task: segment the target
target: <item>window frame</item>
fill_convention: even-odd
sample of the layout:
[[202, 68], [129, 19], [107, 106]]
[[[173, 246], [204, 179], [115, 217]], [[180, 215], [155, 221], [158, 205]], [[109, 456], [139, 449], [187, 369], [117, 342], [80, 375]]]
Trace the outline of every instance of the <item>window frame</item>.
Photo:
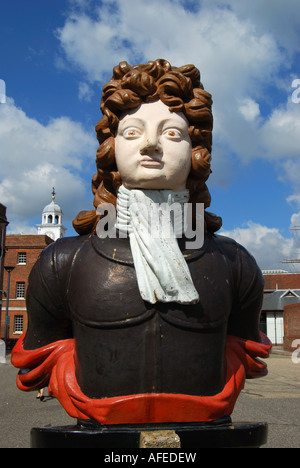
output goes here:
[[[18, 252], [17, 255], [17, 264], [20, 265], [26, 265], [27, 263], [27, 252]], [[22, 259], [22, 255], [23, 257], [23, 262]], [[25, 256], [25, 260], [24, 262], [24, 258]]]
[[16, 335], [17, 334], [22, 334], [24, 329], [24, 316], [22, 315], [16, 315], [18, 314], [14, 315], [14, 329], [13, 333]]
[[[17, 281], [16, 284], [16, 299], [25, 299], [25, 291], [26, 285], [24, 281]], [[23, 290], [23, 296], [19, 295]], [[22, 285], [22, 291], [20, 291], [21, 287]]]

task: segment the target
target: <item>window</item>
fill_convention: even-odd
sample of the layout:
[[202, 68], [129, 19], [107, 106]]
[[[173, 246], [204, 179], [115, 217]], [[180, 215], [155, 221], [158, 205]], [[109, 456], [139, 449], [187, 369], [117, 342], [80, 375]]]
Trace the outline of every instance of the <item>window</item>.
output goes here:
[[23, 332], [23, 316], [21, 315], [15, 315], [14, 318], [14, 333], [17, 334], [22, 334]]
[[25, 296], [25, 282], [17, 282], [16, 287], [16, 298], [22, 298], [22, 300]]
[[18, 264], [22, 264], [25, 265], [26, 263], [27, 258], [26, 253], [27, 252], [19, 252], [18, 255]]

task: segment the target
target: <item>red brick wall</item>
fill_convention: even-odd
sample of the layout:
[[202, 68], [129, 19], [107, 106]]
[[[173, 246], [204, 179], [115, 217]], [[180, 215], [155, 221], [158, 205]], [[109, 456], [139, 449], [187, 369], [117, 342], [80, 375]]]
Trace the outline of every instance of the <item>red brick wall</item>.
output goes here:
[[288, 289], [300, 289], [300, 273], [298, 274], [288, 274], [268, 275], [264, 275], [265, 281], [265, 290]]
[[292, 351], [295, 349], [292, 345], [293, 341], [300, 338], [300, 302], [295, 304], [287, 305], [284, 309], [284, 349], [288, 351]]
[[[33, 266], [36, 262], [43, 249], [48, 245], [54, 241], [47, 236], [43, 235], [6, 235], [6, 251], [4, 265], [7, 266], [13, 266], [14, 268], [10, 275], [9, 313], [10, 321], [8, 337], [9, 340], [16, 340], [20, 335], [14, 333], [14, 328], [15, 316], [23, 316], [23, 331], [26, 331], [27, 327], [27, 321], [26, 304], [25, 299], [16, 299], [16, 290], [18, 282], [25, 282], [25, 296], [27, 288], [29, 275]], [[5, 330], [6, 300], [4, 297], [1, 314], [1, 329], [0, 336], [3, 340]], [[26, 264], [18, 264], [18, 253], [26, 253]], [[7, 291], [8, 272], [4, 271], [3, 280], [3, 290]]]

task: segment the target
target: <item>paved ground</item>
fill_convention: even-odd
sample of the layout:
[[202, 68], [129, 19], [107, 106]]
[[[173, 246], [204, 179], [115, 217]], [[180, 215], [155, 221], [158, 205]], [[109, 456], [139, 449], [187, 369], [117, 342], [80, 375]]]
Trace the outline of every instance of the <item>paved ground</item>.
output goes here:
[[[267, 422], [269, 426], [269, 434], [268, 443], [263, 448], [300, 448], [300, 364], [294, 364], [289, 355], [283, 355], [273, 354], [268, 361], [269, 369], [269, 375], [262, 379], [247, 381], [245, 388], [239, 398], [232, 416], [233, 422]], [[0, 364], [0, 448], [30, 448], [30, 428], [50, 425], [54, 426], [74, 424], [74, 420], [69, 417], [55, 399], [46, 398], [43, 403], [36, 399], [36, 393], [25, 393], [18, 390], [15, 385], [15, 378], [18, 371], [9, 364]]]
[[266, 378], [251, 380], [247, 380], [245, 388], [239, 398], [232, 416], [233, 421], [254, 421], [267, 422], [269, 426], [269, 435], [268, 442], [265, 448], [300, 448], [300, 364], [294, 364], [290, 355], [284, 355], [272, 354], [268, 361], [269, 374]]

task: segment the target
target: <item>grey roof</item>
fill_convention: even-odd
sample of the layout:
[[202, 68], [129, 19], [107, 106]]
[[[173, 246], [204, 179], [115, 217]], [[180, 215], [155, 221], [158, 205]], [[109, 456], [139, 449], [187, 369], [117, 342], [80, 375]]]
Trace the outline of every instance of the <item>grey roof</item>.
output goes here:
[[300, 290], [298, 289], [296, 290], [277, 290], [273, 292], [268, 294], [264, 294], [264, 297], [262, 309], [264, 311], [283, 311], [285, 306], [291, 304], [300, 303]]

